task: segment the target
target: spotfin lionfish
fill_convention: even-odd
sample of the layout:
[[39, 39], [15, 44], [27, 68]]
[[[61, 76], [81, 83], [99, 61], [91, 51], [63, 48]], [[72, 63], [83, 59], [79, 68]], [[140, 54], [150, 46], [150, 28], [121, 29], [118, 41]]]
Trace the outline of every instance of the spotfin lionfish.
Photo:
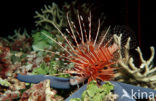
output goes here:
[[[57, 43], [57, 44], [70, 56], [66, 57], [70, 62], [74, 63], [74, 68], [71, 70], [67, 71], [67, 73], [76, 75], [75, 78], [71, 79], [70, 83], [72, 84], [70, 85], [75, 85], [87, 79], [88, 79], [88, 83], [93, 80], [100, 81], [111, 80], [114, 76], [114, 70], [116, 70], [118, 68], [116, 67], [111, 66], [119, 61], [116, 59], [117, 53], [118, 55], [119, 46], [114, 42], [113, 41], [113, 37], [107, 38], [107, 41], [106, 38], [108, 35], [110, 29], [110, 25], [108, 28], [105, 32], [105, 33], [99, 40], [100, 26], [100, 18], [98, 21], [98, 25], [96, 33], [92, 33], [92, 24], [91, 22], [92, 18], [91, 13], [90, 11], [88, 18], [88, 30], [86, 30], [86, 26], [85, 26], [83, 17], [78, 13], [77, 16], [78, 24], [78, 28], [74, 22], [69, 19], [69, 15], [67, 12], [67, 20], [69, 28], [70, 29], [66, 29], [67, 32], [71, 37], [75, 45], [69, 40], [57, 26], [54, 22], [53, 25], [58, 31], [62, 36], [67, 43], [68, 46], [66, 47], [61, 43], [56, 41], [56, 40], [45, 34], [45, 35], [53, 41]], [[95, 34], [95, 38], [94, 39], [92, 34]]]

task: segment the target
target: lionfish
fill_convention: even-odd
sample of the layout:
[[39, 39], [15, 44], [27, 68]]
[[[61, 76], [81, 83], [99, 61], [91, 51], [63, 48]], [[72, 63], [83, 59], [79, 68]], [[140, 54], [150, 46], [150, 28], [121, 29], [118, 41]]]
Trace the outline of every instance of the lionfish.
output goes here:
[[91, 21], [92, 19], [91, 13], [90, 11], [88, 18], [88, 30], [86, 30], [86, 27], [84, 23], [83, 17], [78, 13], [77, 16], [78, 24], [78, 28], [74, 23], [74, 22], [69, 19], [69, 15], [67, 12], [67, 20], [69, 28], [65, 30], [67, 31], [67, 32], [71, 37], [75, 45], [69, 40], [57, 26], [54, 22], [53, 25], [59, 32], [67, 43], [68, 46], [66, 47], [61, 43], [57, 41], [49, 36], [45, 34], [45, 36], [46, 36], [59, 45], [59, 46], [70, 56], [66, 57], [70, 62], [74, 63], [74, 68], [71, 70], [67, 71], [67, 73], [76, 75], [75, 78], [71, 79], [70, 81], [71, 85], [75, 85], [87, 79], [88, 79], [88, 83], [93, 80], [99, 81], [103, 81], [110, 80], [114, 77], [114, 70], [118, 69], [117, 68], [112, 66], [114, 64], [118, 62], [118, 61], [116, 58], [116, 54], [118, 54], [119, 46], [114, 42], [113, 41], [113, 37], [111, 37], [106, 41], [107, 34], [109, 33], [110, 27], [110, 25], [108, 28], [105, 33], [101, 38], [102, 39], [98, 40], [100, 29], [100, 20], [99, 18], [98, 23], [97, 32], [93, 34], [95, 34], [95, 38], [93, 40], [92, 29]]

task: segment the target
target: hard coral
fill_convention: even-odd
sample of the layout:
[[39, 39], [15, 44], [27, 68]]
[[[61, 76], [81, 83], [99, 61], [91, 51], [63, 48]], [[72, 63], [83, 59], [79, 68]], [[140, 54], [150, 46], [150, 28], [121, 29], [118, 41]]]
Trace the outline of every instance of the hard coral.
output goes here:
[[[132, 39], [128, 38], [127, 42], [124, 47], [125, 48], [123, 52], [123, 54], [121, 50], [120, 51], [120, 57], [118, 65], [122, 68], [120, 68], [121, 72], [116, 76], [120, 78], [119, 80], [123, 82], [126, 82], [142, 86], [151, 88], [156, 89], [156, 67], [153, 66], [154, 52], [155, 54], [154, 49], [154, 47], [149, 48], [151, 49], [151, 57], [147, 60], [146, 61], [143, 57], [143, 55], [139, 47], [136, 48], [136, 50], [138, 53], [140, 58], [141, 64], [138, 64], [141, 66], [137, 67], [134, 63], [135, 59], [131, 56], [129, 54], [130, 44], [130, 40]], [[122, 35], [116, 36], [118, 35], [114, 35], [114, 38], [116, 42], [121, 48], [121, 41]], [[124, 54], [124, 56], [121, 55]]]
[[59, 28], [62, 28], [66, 26], [65, 18], [64, 14], [65, 16], [64, 12], [59, 9], [58, 5], [57, 5], [54, 3], [51, 4], [53, 5], [44, 6], [44, 9], [41, 9], [41, 13], [37, 12], [36, 13], [35, 19], [36, 18], [39, 20], [36, 20], [36, 25], [41, 27], [42, 28], [51, 32], [57, 33], [56, 32], [58, 31], [53, 28], [53, 24], [51, 23], [56, 23]]

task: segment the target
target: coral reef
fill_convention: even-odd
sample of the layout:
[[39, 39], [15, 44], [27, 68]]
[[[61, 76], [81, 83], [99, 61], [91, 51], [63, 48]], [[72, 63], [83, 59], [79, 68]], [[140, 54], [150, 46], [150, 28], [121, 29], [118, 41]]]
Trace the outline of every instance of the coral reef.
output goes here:
[[21, 93], [19, 91], [15, 91], [7, 90], [7, 92], [6, 90], [4, 94], [0, 94], [0, 100], [3, 101], [11, 101], [19, 98], [19, 97]]
[[49, 67], [47, 64], [43, 62], [40, 66], [41, 67], [34, 68], [32, 72], [32, 73], [37, 75], [38, 74], [48, 75], [52, 75], [60, 77], [65, 77], [66, 78], [70, 77], [70, 75], [65, 73], [66, 74], [62, 73], [64, 71], [60, 70], [62, 68], [59, 67], [60, 63], [60, 61], [51, 61]]
[[20, 28], [18, 30], [14, 30], [14, 35], [10, 36], [10, 35], [6, 38], [1, 38], [0, 36], [0, 46], [6, 47], [13, 51], [20, 51], [25, 53], [30, 51], [33, 49], [31, 48], [32, 42], [32, 38], [31, 37], [27, 32], [25, 28], [23, 32]]
[[19, 29], [14, 31], [15, 34], [12, 36], [8, 36], [8, 38], [11, 42], [9, 46], [9, 48], [13, 51], [18, 51], [25, 52], [25, 53], [30, 51], [33, 49], [31, 47], [32, 43], [32, 39], [28, 33], [27, 32], [25, 28], [23, 32], [19, 27]]
[[[77, 82], [76, 80], [84, 81], [85, 84], [87, 79], [80, 76], [82, 70], [84, 71], [87, 70], [88, 77], [90, 77], [90, 73], [93, 75], [92, 70], [100, 67], [102, 71], [107, 71], [104, 74], [113, 75], [106, 70], [111, 67], [108, 65], [100, 65], [94, 64], [95, 68], [87, 69], [91, 65], [86, 66], [87, 68], [82, 69], [77, 72], [73, 72], [74, 63], [67, 61], [68, 56], [60, 46], [65, 47], [73, 56], [77, 52], [82, 53], [86, 53], [80, 57], [78, 62], [83, 62], [83, 59], [88, 57], [85, 57], [89, 44], [87, 47], [87, 38], [89, 39], [89, 35], [85, 33], [86, 32], [95, 33], [100, 31], [104, 26], [100, 29], [100, 27], [103, 23], [105, 18], [104, 15], [101, 23], [99, 19], [98, 29], [96, 24], [97, 22], [97, 16], [90, 16], [98, 14], [93, 12], [99, 12], [93, 9], [92, 4], [87, 5], [87, 3], [81, 3], [78, 5], [78, 0], [76, 1], [71, 1], [71, 4], [66, 3], [61, 6], [63, 8], [59, 8], [58, 4], [53, 3], [44, 7], [40, 12], [36, 12], [36, 16], [34, 17], [36, 20], [36, 29], [32, 31], [31, 35], [28, 34], [26, 30], [22, 31], [21, 29], [15, 31], [14, 35], [7, 38], [0, 38], [0, 100], [3, 101], [10, 100], [8, 101], [16, 100], [25, 101], [29, 100], [34, 101], [61, 101], [65, 99], [72, 98], [71, 101], [113, 101], [117, 99], [122, 99], [125, 93], [129, 93], [131, 89], [135, 89], [136, 93], [139, 88], [142, 92], [146, 91], [156, 93], [153, 89], [156, 89], [156, 68], [154, 65], [154, 58], [155, 52], [154, 47], [150, 47], [151, 53], [151, 57], [147, 60], [144, 59], [143, 54], [138, 46], [135, 50], [138, 54], [140, 62], [136, 63], [136, 58], [130, 54], [131, 42], [131, 38], [128, 38], [127, 42], [122, 46], [123, 42], [122, 41], [123, 36], [114, 34], [114, 40], [108, 38], [112, 35], [104, 37], [102, 33], [107, 32], [103, 30], [99, 35], [99, 38], [97, 38], [97, 45], [100, 38], [107, 39], [101, 42], [100, 44], [107, 42], [103, 49], [109, 51], [105, 51], [104, 54], [98, 54], [98, 56], [110, 62], [115, 61], [113, 64], [114, 65], [110, 64], [113, 68], [119, 67], [118, 72], [115, 74], [116, 78], [114, 79], [121, 82], [112, 81], [111, 82], [106, 82], [102, 85], [98, 87], [96, 81], [92, 81], [87, 85], [79, 84], [80, 88], [76, 88]], [[76, 34], [76, 38], [81, 49], [79, 50], [76, 49], [76, 42], [74, 43], [72, 39], [71, 35], [65, 35], [69, 32], [64, 29], [70, 26], [69, 33], [73, 32], [78, 33], [81, 28], [78, 27], [78, 31], [76, 32], [75, 26], [79, 26], [79, 22], [82, 28], [82, 34], [84, 32], [84, 35], [81, 35]], [[74, 44], [71, 44], [75, 51], [71, 51], [68, 46], [64, 39], [59, 32], [63, 31], [63, 35], [67, 36], [69, 41]], [[89, 59], [93, 60], [99, 59], [94, 57], [94, 50], [98, 48], [92, 49], [93, 53], [88, 53]], [[153, 88], [151, 89], [141, 88], [128, 84], [138, 85], [144, 87]], [[67, 18], [70, 24], [70, 25], [67, 24], [66, 15], [66, 11], [68, 11], [69, 18]], [[89, 13], [90, 14], [89, 21], [87, 20], [83, 20], [82, 15], [87, 19]], [[88, 37], [84, 39], [85, 45], [83, 45], [81, 36]], [[91, 39], [94, 39], [97, 34], [94, 34], [90, 39], [96, 43], [96, 41]], [[74, 97], [68, 96], [76, 90]], [[73, 85], [71, 83], [72, 79], [76, 81]], [[72, 60], [77, 62], [77, 60], [74, 56]], [[59, 45], [54, 42], [55, 40], [62, 45]], [[113, 54], [114, 58], [109, 60]], [[69, 74], [69, 70], [73, 77], [73, 78]], [[77, 17], [79, 17], [79, 21], [76, 20]], [[91, 26], [94, 31], [91, 32]], [[100, 74], [103, 74], [102, 72], [96, 72]], [[114, 69], [110, 71], [114, 73]], [[81, 98], [73, 98], [76, 96]], [[83, 92], [82, 95], [78, 92]], [[92, 14], [90, 12], [90, 8], [91, 8]], [[108, 77], [104, 75], [103, 78]], [[88, 23], [92, 21], [94, 23]], [[116, 52], [119, 53], [116, 56]], [[100, 61], [97, 63], [101, 63], [101, 59]], [[84, 66], [87, 64], [81, 64]], [[36, 84], [30, 84], [32, 83], [38, 83]], [[79, 15], [77, 15], [79, 11]], [[121, 28], [117, 28], [117, 30]], [[127, 31], [123, 32], [126, 33]]]
[[45, 80], [45, 81], [38, 83], [40, 84], [35, 84], [29, 89], [24, 92], [21, 97], [20, 101], [24, 101], [28, 100], [33, 101], [63, 101], [63, 98], [61, 96], [57, 96], [56, 93], [57, 93], [55, 89], [54, 91], [53, 88], [51, 91], [50, 84], [50, 80]]
[[[133, 84], [142, 86], [151, 88], [156, 89], [156, 67], [153, 66], [154, 52], [155, 54], [154, 47], [150, 47], [151, 53], [151, 57], [147, 60], [146, 61], [143, 57], [143, 55], [139, 47], [136, 48], [137, 53], [138, 52], [141, 64], [138, 64], [141, 66], [137, 67], [134, 63], [135, 59], [131, 56], [130, 55], [129, 53], [130, 45], [129, 46], [131, 38], [129, 37], [127, 41], [127, 42], [124, 47], [124, 51], [121, 51], [120, 49], [120, 56], [119, 60], [120, 72], [116, 75], [119, 76], [120, 76], [120, 81], [125, 82], [131, 83]], [[114, 38], [116, 42], [120, 47], [121, 48], [122, 48], [121, 46], [121, 42], [122, 34], [118, 35], [114, 35]], [[125, 55], [122, 55], [123, 54]]]
[[[61, 49], [59, 45], [58, 45], [54, 42], [50, 40], [50, 39], [45, 36], [47, 36], [54, 39], [57, 39], [56, 36], [50, 33], [45, 30], [41, 30], [40, 32], [37, 32], [32, 35], [33, 37], [33, 42], [32, 46], [34, 51], [38, 52], [39, 57], [40, 56], [44, 56], [43, 60], [48, 63], [49, 63], [50, 68], [54, 69], [54, 67], [56, 72], [56, 69], [63, 72], [64, 69], [71, 68], [73, 65], [66, 60], [65, 58], [61, 57], [63, 53], [66, 57], [66, 53]], [[63, 38], [61, 37], [58, 39], [60, 43], [64, 43]], [[49, 70], [49, 73], [50, 74], [53, 74], [51, 73], [50, 72]], [[49, 68], [47, 65], [47, 69]], [[36, 73], [36, 70], [40, 70], [38, 69], [35, 70]]]
[[5, 78], [7, 74], [6, 74], [8, 71], [10, 67], [11, 69], [11, 65], [12, 63], [10, 57], [10, 49], [7, 47], [0, 46], [0, 76], [4, 78]]
[[[14, 78], [10, 77], [7, 77], [9, 78], [0, 81], [1, 83], [0, 82], [1, 89], [5, 89], [4, 86], [7, 87], [6, 91], [3, 92], [5, 93], [0, 92], [0, 101], [5, 101], [9, 100], [10, 101], [14, 99], [18, 99], [21, 95], [20, 89], [21, 90], [22, 90], [26, 88], [25, 83], [24, 82], [20, 82], [20, 81]], [[4, 83], [6, 84], [3, 84]]]

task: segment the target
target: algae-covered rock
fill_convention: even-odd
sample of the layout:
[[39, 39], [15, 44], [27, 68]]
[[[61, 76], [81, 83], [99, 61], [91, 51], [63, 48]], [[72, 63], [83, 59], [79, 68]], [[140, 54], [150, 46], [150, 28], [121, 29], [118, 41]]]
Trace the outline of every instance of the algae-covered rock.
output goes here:
[[98, 87], [96, 81], [94, 81], [90, 82], [90, 83], [87, 87], [87, 88], [82, 94], [81, 98], [74, 98], [69, 101], [104, 101], [105, 97], [109, 94], [111, 93], [111, 92], [114, 88], [114, 86], [109, 82], [107, 82], [101, 86]]

